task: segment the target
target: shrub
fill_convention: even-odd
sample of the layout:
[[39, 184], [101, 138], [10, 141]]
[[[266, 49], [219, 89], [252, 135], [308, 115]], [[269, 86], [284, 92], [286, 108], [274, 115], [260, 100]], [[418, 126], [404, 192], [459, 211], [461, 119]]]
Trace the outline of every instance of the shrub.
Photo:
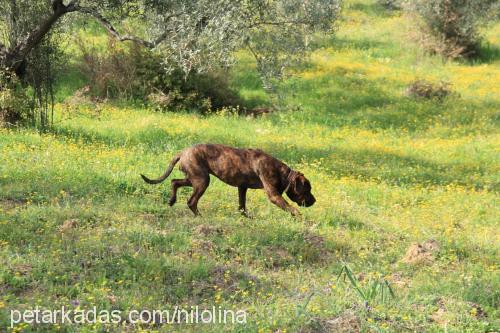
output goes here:
[[2, 72], [0, 70], [0, 124], [14, 124], [20, 121], [28, 119], [30, 113], [33, 109], [31, 104], [32, 99], [28, 95], [26, 90], [20, 83], [17, 77], [13, 74]]
[[493, 7], [497, 5], [495, 0], [438, 0], [434, 1], [422, 0], [414, 0], [409, 2], [409, 8], [421, 17], [420, 34], [420, 42], [424, 48], [433, 53], [440, 54], [448, 58], [471, 58], [479, 55], [480, 37], [477, 29], [483, 24], [487, 23], [487, 18], [492, 16]]
[[[149, 100], [157, 109], [161, 110], [172, 109], [176, 110], [187, 109], [195, 109], [203, 113], [221, 109], [237, 107], [244, 104], [243, 100], [238, 96], [237, 92], [230, 87], [227, 73], [223, 70], [204, 73], [191, 73], [185, 79], [183, 73], [179, 70], [170, 74], [170, 81], [163, 85], [161, 89], [155, 89], [155, 92], [149, 96]], [[158, 103], [160, 95], [161, 103]]]
[[138, 67], [144, 62], [140, 58], [145, 55], [143, 52], [137, 53], [133, 47], [128, 50], [122, 47], [119, 47], [117, 42], [110, 38], [105, 52], [98, 50], [97, 47], [88, 45], [82, 40], [77, 40], [77, 44], [80, 50], [82, 57], [79, 68], [88, 81], [91, 88], [91, 94], [101, 98], [132, 98], [141, 93], [143, 88], [138, 80]]
[[448, 82], [441, 81], [436, 84], [429, 82], [425, 80], [417, 80], [410, 84], [407, 89], [406, 92], [408, 96], [417, 98], [426, 99], [436, 99], [440, 100], [451, 94], [450, 85]]
[[241, 105], [242, 101], [236, 92], [230, 86], [227, 73], [222, 70], [205, 73], [192, 72], [187, 75], [178, 68], [168, 73], [165, 71], [161, 57], [157, 54], [136, 44], [131, 44], [127, 47], [119, 47], [115, 41], [110, 39], [106, 52], [100, 52], [93, 47], [88, 47], [81, 39], [78, 43], [83, 59], [80, 69], [89, 82], [91, 89], [90, 93], [101, 98], [125, 98], [147, 101], [158, 111], [193, 109], [205, 113], [227, 107]]
[[90, 86], [85, 86], [73, 92], [73, 95], [67, 97], [61, 105], [61, 117], [64, 119], [69, 119], [73, 117], [85, 117], [85, 116], [99, 119], [100, 116], [103, 109], [103, 104], [107, 101], [99, 98], [93, 97], [89, 95], [91, 89]]

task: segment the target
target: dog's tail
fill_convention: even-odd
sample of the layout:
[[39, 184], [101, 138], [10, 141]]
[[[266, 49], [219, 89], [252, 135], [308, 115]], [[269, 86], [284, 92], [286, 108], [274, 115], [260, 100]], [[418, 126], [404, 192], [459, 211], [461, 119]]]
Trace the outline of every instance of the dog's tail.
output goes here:
[[173, 169], [175, 165], [180, 159], [180, 154], [177, 154], [171, 161], [167, 169], [163, 175], [160, 178], [156, 179], [150, 179], [145, 176], [146, 175], [141, 174], [142, 179], [146, 182], [150, 184], [157, 184], [163, 182], [169, 176]]

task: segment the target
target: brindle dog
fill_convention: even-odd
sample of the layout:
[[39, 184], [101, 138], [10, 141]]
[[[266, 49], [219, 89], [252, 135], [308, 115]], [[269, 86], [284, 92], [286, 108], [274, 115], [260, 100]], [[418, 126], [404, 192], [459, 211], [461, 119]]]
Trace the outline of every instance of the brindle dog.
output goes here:
[[238, 187], [239, 197], [239, 209], [246, 217], [246, 195], [247, 189], [259, 189], [263, 188], [272, 203], [295, 216], [300, 215], [299, 211], [288, 203], [282, 196], [283, 192], [293, 201], [299, 205], [308, 207], [313, 205], [316, 201], [311, 192], [311, 185], [302, 173], [293, 170], [282, 162], [259, 149], [239, 149], [218, 144], [197, 144], [182, 151], [174, 157], [166, 171], [160, 178], [152, 180], [143, 175], [140, 176], [149, 184], [158, 184], [165, 180], [171, 173], [176, 163], [180, 161], [180, 170], [186, 175], [185, 179], [172, 179], [172, 196], [169, 201], [170, 206], [175, 205], [178, 188], [184, 186], [193, 186], [193, 192], [187, 204], [195, 215], [200, 215], [197, 206], [199, 200], [209, 185], [211, 174], [215, 176], [227, 184]]

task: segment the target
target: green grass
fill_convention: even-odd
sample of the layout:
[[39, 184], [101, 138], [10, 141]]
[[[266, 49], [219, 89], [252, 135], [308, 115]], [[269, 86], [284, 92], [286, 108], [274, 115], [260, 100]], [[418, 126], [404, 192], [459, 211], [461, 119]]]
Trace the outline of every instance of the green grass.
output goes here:
[[[219, 306], [248, 311], [247, 326], [188, 325], [147, 328], [162, 331], [321, 332], [328, 328], [328, 321], [353, 309], [364, 331], [474, 332], [499, 330], [498, 217], [498, 190], [500, 82], [500, 63], [496, 53], [500, 25], [490, 27], [485, 34], [492, 47], [487, 59], [476, 63], [448, 62], [422, 54], [407, 38], [408, 22], [399, 12], [386, 12], [367, 0], [349, 1], [335, 38], [322, 38], [310, 60], [285, 86], [288, 103], [301, 106], [299, 110], [252, 118], [226, 114], [203, 116], [190, 113], [156, 113], [144, 108], [107, 104], [100, 109], [68, 115], [58, 104], [56, 124], [52, 133], [41, 135], [31, 129], [0, 130], [0, 328], [9, 326], [9, 309], [56, 308], [79, 301], [81, 308], [118, 309], [167, 309], [177, 305]], [[242, 218], [237, 211], [237, 190], [213, 179], [199, 206], [202, 217], [194, 218], [185, 204], [190, 190], [182, 189], [175, 207], [166, 206], [170, 193], [168, 181], [158, 187], [145, 184], [138, 174], [159, 175], [175, 152], [199, 141], [265, 149], [309, 177], [318, 203], [303, 211], [303, 220], [294, 219], [269, 203], [263, 191], [249, 191], [248, 206], [253, 219]], [[256, 105], [268, 103], [250, 58], [242, 53], [232, 77], [241, 94]], [[455, 93], [441, 102], [415, 100], [405, 96], [405, 86], [415, 79], [448, 80]], [[440, 244], [431, 261], [413, 265], [402, 261], [410, 245], [434, 239]], [[106, 328], [88, 325], [58, 328], [62, 331], [92, 332]], [[70, 74], [60, 99], [78, 87], [80, 79]], [[57, 327], [19, 325], [13, 331], [54, 331]], [[377, 295], [387, 280], [396, 297]], [[355, 280], [337, 279], [347, 263]], [[74, 219], [74, 227], [60, 227]], [[177, 169], [171, 178], [182, 176]]]

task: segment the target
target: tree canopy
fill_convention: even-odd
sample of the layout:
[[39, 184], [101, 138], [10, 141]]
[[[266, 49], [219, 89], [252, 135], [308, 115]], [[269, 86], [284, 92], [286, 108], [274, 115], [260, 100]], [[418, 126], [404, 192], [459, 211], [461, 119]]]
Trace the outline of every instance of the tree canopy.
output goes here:
[[[2, 16], [0, 44], [0, 65], [8, 70], [19, 72], [31, 52], [45, 40], [49, 34], [58, 33], [67, 25], [72, 15], [79, 14], [86, 18], [97, 20], [113, 37], [120, 41], [132, 41], [161, 52], [167, 69], [175, 65], [187, 72], [194, 70], [201, 71], [214, 65], [225, 66], [232, 63], [234, 51], [244, 47], [248, 48], [257, 58], [259, 70], [266, 76], [281, 76], [285, 67], [302, 58], [307, 49], [310, 36], [318, 31], [330, 31], [340, 9], [340, 0], [159, 0], [128, 1], [118, 0], [91, 1], [87, 0], [0, 0], [0, 15]], [[133, 22], [140, 22], [140, 28], [135, 27]]]

